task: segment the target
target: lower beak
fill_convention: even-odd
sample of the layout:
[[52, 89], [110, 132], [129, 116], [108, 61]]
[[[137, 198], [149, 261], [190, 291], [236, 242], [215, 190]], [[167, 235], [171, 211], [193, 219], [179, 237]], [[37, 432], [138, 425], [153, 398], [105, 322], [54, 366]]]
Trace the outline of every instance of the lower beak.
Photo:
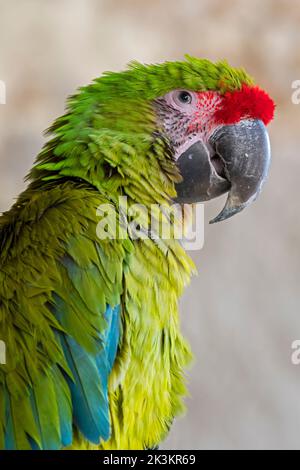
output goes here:
[[242, 210], [255, 200], [260, 192], [263, 184], [267, 177], [270, 163], [270, 145], [267, 131], [262, 121], [248, 119], [232, 125], [225, 125], [218, 128], [210, 138], [207, 146], [200, 140], [187, 149], [177, 160], [177, 164], [181, 173], [182, 180], [177, 186], [177, 202], [184, 203], [204, 202], [229, 192], [225, 206], [219, 215], [209, 223], [214, 223], [229, 218]]

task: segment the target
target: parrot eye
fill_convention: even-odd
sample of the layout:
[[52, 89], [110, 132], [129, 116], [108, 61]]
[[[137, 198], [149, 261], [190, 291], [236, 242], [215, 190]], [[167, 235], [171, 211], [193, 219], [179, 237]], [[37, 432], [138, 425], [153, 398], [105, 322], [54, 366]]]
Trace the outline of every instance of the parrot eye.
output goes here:
[[177, 98], [180, 103], [185, 104], [190, 104], [192, 101], [192, 96], [189, 92], [185, 91], [180, 91], [178, 94]]
[[170, 92], [166, 94], [163, 98], [169, 106], [179, 111], [189, 115], [194, 113], [197, 109], [197, 96], [195, 92], [179, 89]]
[[168, 93], [165, 98], [168, 104], [177, 109], [184, 112], [185, 113], [189, 113], [194, 111], [195, 106], [197, 102], [197, 98], [194, 93], [189, 91], [183, 90], [175, 90], [173, 91]]

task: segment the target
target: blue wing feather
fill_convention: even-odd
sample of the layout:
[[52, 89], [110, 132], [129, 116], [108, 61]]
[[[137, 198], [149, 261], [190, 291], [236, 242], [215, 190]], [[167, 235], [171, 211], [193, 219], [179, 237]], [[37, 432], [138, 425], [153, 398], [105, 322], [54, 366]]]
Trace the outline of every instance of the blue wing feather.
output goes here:
[[109, 411], [107, 395], [107, 391], [102, 386], [100, 375], [97, 367], [96, 358], [90, 355], [80, 347], [76, 341], [65, 335], [61, 335], [61, 342], [67, 362], [73, 375], [73, 380], [67, 378], [71, 392], [73, 409], [73, 418], [79, 429], [88, 440], [96, 444], [99, 443], [101, 437], [106, 440], [109, 436]]
[[[60, 424], [60, 435], [56, 434], [53, 426], [45, 427], [41, 418], [46, 416], [49, 411], [47, 407], [47, 396], [42, 397], [39, 388], [45, 385], [39, 384], [29, 392], [32, 412], [39, 431], [41, 446], [30, 437], [28, 439], [32, 449], [59, 449], [66, 446], [71, 445], [73, 434], [72, 427], [74, 423], [87, 440], [98, 445], [101, 440], [107, 440], [110, 435], [110, 420], [108, 394], [108, 379], [116, 356], [120, 334], [120, 305], [113, 307], [107, 306], [105, 317], [108, 326], [102, 333], [99, 339], [99, 352], [95, 355], [87, 352], [70, 336], [61, 332], [56, 332], [60, 341], [69, 367], [73, 376], [73, 380], [57, 368], [53, 370], [56, 397]], [[5, 449], [16, 450], [12, 412], [8, 396], [7, 395], [6, 406]], [[66, 389], [66, 385], [70, 392], [72, 402], [71, 404]]]
[[74, 422], [86, 439], [95, 444], [99, 444], [101, 439], [106, 440], [110, 437], [110, 420], [108, 396], [108, 379], [116, 356], [119, 339], [120, 329], [120, 306], [113, 307], [107, 306], [105, 317], [107, 321], [107, 327], [99, 339], [99, 352], [95, 355], [89, 353], [80, 346], [72, 337], [60, 332], [58, 333], [68, 365], [73, 375], [73, 380], [66, 376], [66, 378], [71, 392]]
[[104, 340], [107, 345], [106, 349], [106, 353], [108, 362], [109, 369], [112, 369], [115, 359], [118, 347], [120, 335], [120, 305], [116, 308], [108, 307], [105, 314], [105, 317], [109, 325], [105, 332], [106, 336]]
[[12, 411], [10, 402], [9, 397], [6, 391], [5, 392], [6, 412], [6, 423], [5, 434], [4, 445], [6, 450], [16, 450], [16, 445], [14, 435], [14, 431], [12, 417]]
[[55, 385], [57, 400], [59, 407], [60, 432], [61, 438], [61, 443], [63, 447], [68, 446], [72, 444], [73, 433], [72, 418], [72, 407], [69, 389], [67, 384], [61, 371], [58, 369], [59, 376], [59, 380], [55, 381]]

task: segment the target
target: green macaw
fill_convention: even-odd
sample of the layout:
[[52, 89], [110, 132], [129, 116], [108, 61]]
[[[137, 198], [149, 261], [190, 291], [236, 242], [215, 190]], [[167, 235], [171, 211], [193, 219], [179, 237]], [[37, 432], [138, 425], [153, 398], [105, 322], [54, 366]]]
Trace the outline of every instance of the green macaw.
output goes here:
[[[186, 56], [184, 61], [147, 65], [134, 62], [122, 73], [106, 73], [68, 99], [66, 113], [49, 128], [50, 139], [44, 146], [27, 178], [30, 183], [14, 205], [0, 219], [0, 339], [6, 346], [6, 363], [0, 365], [0, 449], [143, 449], [155, 447], [164, 439], [175, 417], [184, 409], [183, 400], [186, 393], [184, 369], [191, 359], [191, 352], [181, 333], [178, 315], [178, 300], [195, 267], [177, 237], [162, 238], [149, 234], [150, 207], [155, 207], [154, 218], [175, 226], [177, 218], [169, 211], [174, 203], [187, 204], [208, 200], [228, 192], [227, 204], [215, 221], [226, 219], [241, 210], [256, 198], [266, 177], [270, 159], [269, 141], [265, 125], [273, 118], [274, 103], [242, 69], [231, 68], [226, 62], [213, 63], [207, 60]], [[135, 217], [132, 212], [126, 219], [120, 199], [125, 196], [129, 211], [138, 203], [143, 208], [133, 231], [126, 228]]]

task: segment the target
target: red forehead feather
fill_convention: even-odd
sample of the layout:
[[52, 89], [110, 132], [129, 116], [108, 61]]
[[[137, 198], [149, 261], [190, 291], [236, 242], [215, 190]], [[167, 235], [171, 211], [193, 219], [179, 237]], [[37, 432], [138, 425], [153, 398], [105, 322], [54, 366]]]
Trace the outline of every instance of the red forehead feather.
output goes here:
[[253, 87], [244, 84], [241, 89], [233, 92], [226, 92], [223, 96], [221, 107], [215, 112], [215, 118], [218, 123], [223, 124], [232, 124], [237, 122], [244, 118], [260, 119], [266, 126], [274, 117], [275, 104], [268, 94], [257, 86]]

